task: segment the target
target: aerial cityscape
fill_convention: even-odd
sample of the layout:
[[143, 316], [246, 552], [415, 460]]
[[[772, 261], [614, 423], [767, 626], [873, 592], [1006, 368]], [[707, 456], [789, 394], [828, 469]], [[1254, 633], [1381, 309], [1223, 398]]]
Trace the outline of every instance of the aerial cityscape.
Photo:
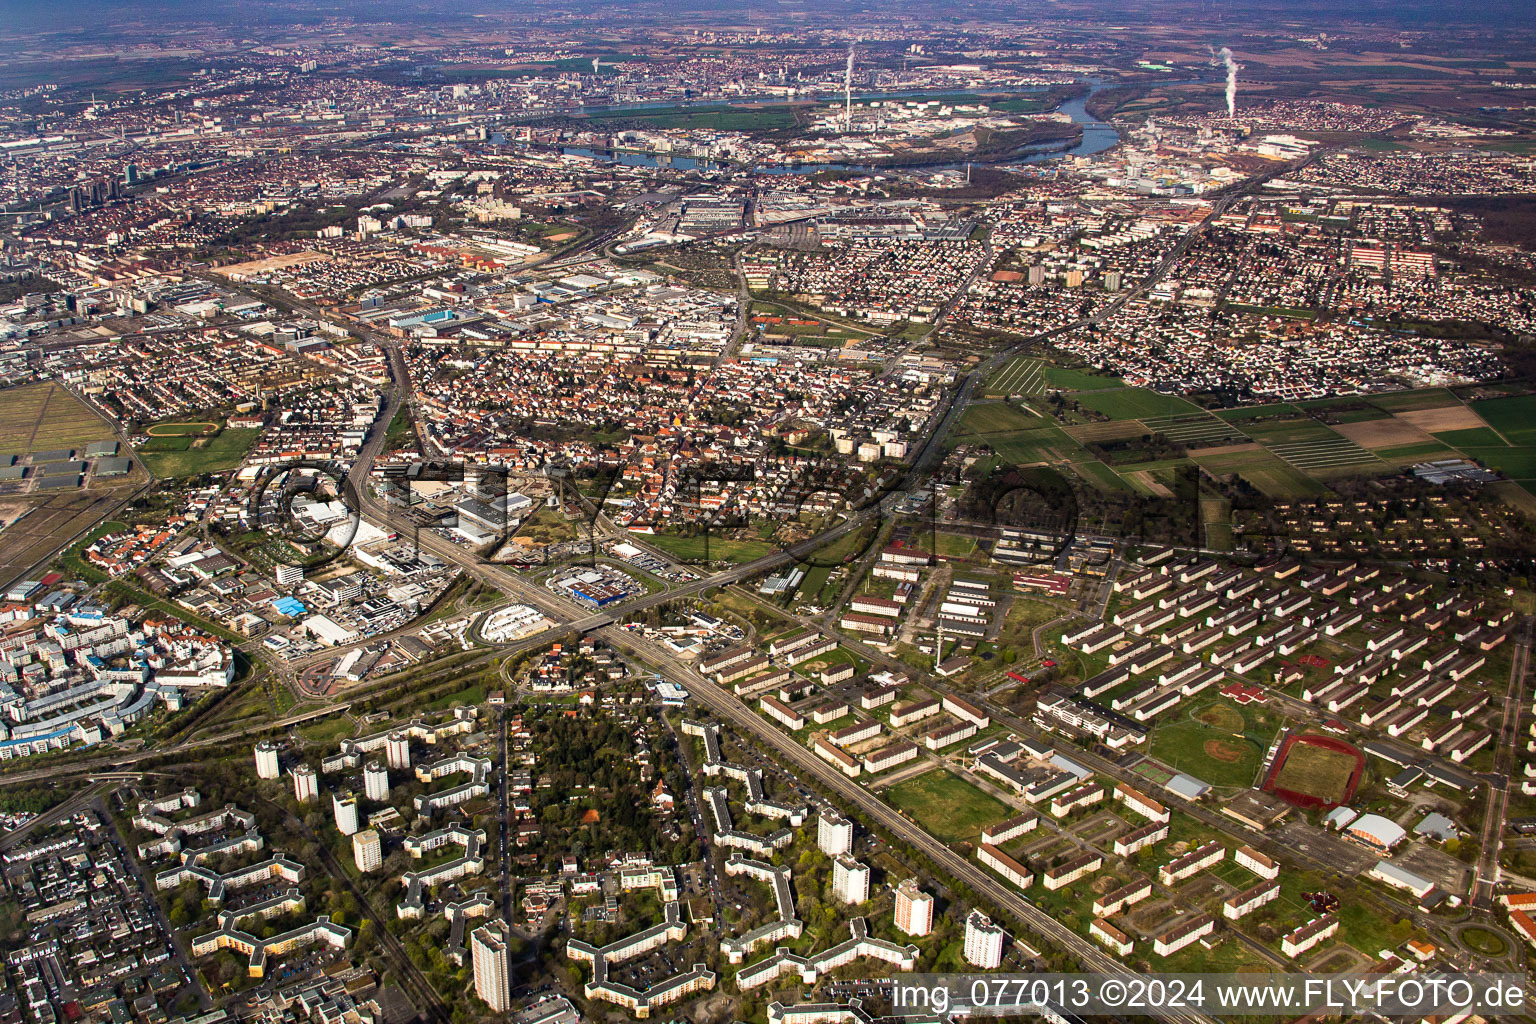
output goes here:
[[[1522, 994], [1536, 965], [1536, 690], [1528, 673], [1536, 618], [1536, 11], [1524, 4], [1142, 0], [886, 5], [418, 0], [4, 3], [0, 101], [0, 1024], [950, 1023], [962, 1020], [1536, 1021]], [[1170, 983], [1199, 976], [1278, 994], [1302, 978], [1333, 978], [1350, 997], [1256, 1003]]]

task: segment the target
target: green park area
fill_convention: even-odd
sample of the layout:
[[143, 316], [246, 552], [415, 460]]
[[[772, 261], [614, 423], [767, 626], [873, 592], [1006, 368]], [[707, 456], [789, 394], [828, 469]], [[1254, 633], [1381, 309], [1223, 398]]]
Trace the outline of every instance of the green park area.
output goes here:
[[186, 478], [208, 473], [221, 472], [237, 468], [260, 434], [259, 428], [234, 428], [201, 421], [155, 424], [146, 430], [149, 439], [137, 449], [144, 464], [155, 476], [163, 478]]
[[1006, 819], [1012, 812], [1005, 804], [945, 770], [935, 769], [891, 787], [884, 792], [885, 799], [939, 839], [947, 843], [975, 840], [984, 826]]

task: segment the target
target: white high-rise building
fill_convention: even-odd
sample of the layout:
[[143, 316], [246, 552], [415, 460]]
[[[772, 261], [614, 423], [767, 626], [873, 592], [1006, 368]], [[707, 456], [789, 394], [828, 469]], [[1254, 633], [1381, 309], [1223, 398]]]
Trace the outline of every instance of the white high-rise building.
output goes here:
[[843, 903], [854, 904], [863, 902], [869, 898], [870, 880], [870, 869], [846, 854], [834, 859], [833, 874], [833, 894]]
[[401, 770], [409, 769], [411, 765], [409, 738], [403, 731], [394, 731], [388, 736], [386, 742], [386, 754], [387, 764], [390, 769]]
[[255, 764], [258, 777], [265, 780], [274, 780], [280, 777], [280, 768], [277, 745], [271, 741], [260, 741], [254, 747]]
[[850, 853], [852, 849], [853, 827], [851, 820], [822, 811], [818, 818], [818, 848], [829, 857], [837, 857]]
[[964, 946], [964, 958], [969, 964], [986, 969], [995, 969], [1001, 965], [1005, 932], [1002, 928], [993, 925], [989, 917], [978, 910], [973, 910], [967, 918]]
[[353, 834], [352, 839], [355, 864], [360, 872], [367, 873], [378, 869], [382, 864], [382, 844], [379, 834], [370, 828]]
[[277, 583], [282, 586], [292, 586], [296, 585], [304, 580], [304, 567], [299, 565], [277, 564], [274, 571], [274, 577]]
[[300, 803], [308, 803], [318, 799], [319, 791], [318, 775], [313, 768], [306, 764], [302, 764], [295, 767], [292, 772], [295, 796]]
[[927, 936], [932, 929], [934, 897], [922, 891], [914, 879], [909, 878], [900, 883], [896, 890], [894, 914], [894, 923], [897, 929], [910, 936]]
[[495, 1012], [508, 1012], [510, 1001], [509, 966], [507, 943], [507, 927], [504, 921], [495, 920], [473, 931], [471, 938], [474, 983], [477, 995]]
[[357, 832], [359, 828], [359, 821], [356, 797], [352, 792], [333, 794], [333, 810], [337, 828], [344, 835], [351, 835]]
[[365, 795], [370, 801], [384, 801], [388, 799], [390, 787], [389, 775], [387, 769], [377, 762], [369, 762], [364, 768], [363, 776]]

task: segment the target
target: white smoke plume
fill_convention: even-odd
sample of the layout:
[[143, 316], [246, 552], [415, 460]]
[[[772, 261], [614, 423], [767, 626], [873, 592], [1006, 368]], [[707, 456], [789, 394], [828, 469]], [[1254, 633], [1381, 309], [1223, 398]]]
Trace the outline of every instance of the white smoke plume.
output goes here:
[[845, 129], [851, 128], [851, 84], [854, 65], [854, 46], [851, 41], [848, 48], [845, 71]]
[[1223, 46], [1218, 54], [1224, 62], [1227, 74], [1226, 87], [1226, 99], [1229, 119], [1235, 116], [1235, 106], [1237, 87], [1237, 74], [1241, 70], [1241, 66], [1235, 62], [1232, 51], [1227, 47]]

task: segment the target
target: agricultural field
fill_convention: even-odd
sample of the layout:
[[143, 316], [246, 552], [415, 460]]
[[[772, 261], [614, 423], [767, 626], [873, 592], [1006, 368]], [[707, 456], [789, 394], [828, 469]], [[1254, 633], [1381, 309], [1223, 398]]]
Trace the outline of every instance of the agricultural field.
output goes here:
[[1043, 423], [1038, 416], [1003, 402], [993, 402], [971, 405], [962, 415], [959, 425], [960, 431], [967, 434], [986, 435], [1021, 431], [1040, 427]]
[[1190, 464], [1191, 460], [1180, 458], [1137, 463], [1115, 467], [1115, 471], [1135, 490], [1147, 494], [1160, 497], [1172, 497], [1177, 472], [1182, 467]]
[[5, 389], [5, 402], [0, 403], [0, 452], [18, 455], [53, 449], [82, 448], [91, 442], [114, 439], [115, 431], [109, 424], [60, 385], [45, 383]]
[[1229, 423], [1240, 424], [1274, 418], [1296, 418], [1303, 415], [1302, 411], [1296, 406], [1289, 403], [1277, 403], [1273, 404], [1217, 410], [1212, 414]]
[[1411, 410], [1420, 410], [1459, 405], [1460, 401], [1454, 394], [1443, 388], [1430, 388], [1417, 390], [1385, 393], [1371, 396], [1370, 401], [1378, 407], [1393, 413]]
[[1429, 460], [1436, 460], [1453, 457], [1456, 453], [1445, 445], [1430, 441], [1421, 443], [1376, 449], [1373, 453], [1385, 463], [1401, 466], [1406, 466]]
[[1016, 395], [1033, 396], [1053, 391], [1074, 392], [1124, 388], [1120, 378], [1085, 370], [1064, 368], [1051, 365], [1040, 358], [1021, 356], [1010, 360], [991, 374], [983, 391], [990, 395]]
[[1179, 414], [1165, 416], [1145, 417], [1140, 420], [1150, 432], [1161, 434], [1171, 440], [1188, 448], [1207, 448], [1247, 443], [1249, 439], [1242, 431], [1207, 413], [1203, 413]]
[[1536, 394], [1474, 402], [1470, 408], [1511, 445], [1525, 445], [1536, 444]]
[[886, 801], [946, 843], [976, 840], [983, 827], [1011, 816], [1014, 812], [1003, 803], [945, 770], [935, 769], [886, 789], [882, 795]]
[[1471, 428], [1446, 431], [1432, 435], [1445, 444], [1463, 450], [1467, 447], [1494, 447], [1506, 444], [1498, 433], [1489, 427], [1475, 427]]
[[1490, 468], [1502, 472], [1513, 480], [1525, 484], [1536, 481], [1536, 446], [1526, 446], [1516, 447], [1503, 446], [1499, 447], [1464, 447], [1460, 449], [1464, 454]]
[[1343, 471], [1359, 471], [1363, 467], [1379, 466], [1381, 460], [1355, 442], [1334, 433], [1328, 438], [1320, 437], [1314, 440], [1288, 442], [1268, 445], [1270, 451], [1297, 469], [1313, 474]]
[[1015, 394], [1029, 396], [1043, 393], [1046, 389], [1045, 366], [1041, 360], [1027, 357], [1020, 357], [1005, 364], [992, 374], [985, 387], [985, 392], [990, 395], [1010, 395]]
[[1254, 440], [1266, 445], [1296, 443], [1335, 438], [1339, 436], [1327, 426], [1309, 417], [1299, 417], [1290, 419], [1276, 419], [1253, 423], [1244, 426], [1244, 432]]
[[[1058, 464], [1092, 459], [1086, 450], [1063, 430], [1042, 420], [1034, 419], [1024, 422], [1031, 429], [1005, 429], [987, 433], [965, 433], [955, 437], [955, 444], [969, 443], [990, 446], [1002, 460], [1021, 465], [1043, 462]], [[1004, 416], [1022, 417], [1026, 415], [1010, 407], [1008, 413], [996, 412], [996, 405], [974, 407], [967, 414], [978, 409], [995, 411], [979, 414], [980, 422], [1002, 423]]]
[[1206, 471], [1218, 477], [1234, 473], [1242, 477], [1267, 496], [1282, 499], [1323, 493], [1325, 488], [1304, 473], [1257, 445], [1251, 445], [1240, 448], [1208, 453], [1195, 452], [1192, 457]]
[[122, 493], [93, 494], [76, 490], [49, 494], [40, 500], [35, 497], [25, 497], [0, 501], [0, 557], [0, 582], [7, 586], [21, 577], [28, 568], [46, 558], [59, 547], [117, 510], [123, 497]]
[[1116, 491], [1126, 491], [1131, 489], [1125, 480], [1103, 463], [1096, 461], [1076, 462], [1070, 464], [1070, 469], [1089, 483], [1103, 490]]
[[1074, 369], [1049, 366], [1044, 370], [1048, 388], [1052, 390], [1067, 391], [1089, 391], [1124, 387], [1124, 382], [1117, 377], [1088, 370]]
[[1080, 392], [1069, 396], [1085, 407], [1115, 419], [1145, 419], [1149, 417], [1166, 417], [1203, 413], [1200, 409], [1182, 398], [1138, 388], [1121, 387], [1113, 390], [1098, 392]]

